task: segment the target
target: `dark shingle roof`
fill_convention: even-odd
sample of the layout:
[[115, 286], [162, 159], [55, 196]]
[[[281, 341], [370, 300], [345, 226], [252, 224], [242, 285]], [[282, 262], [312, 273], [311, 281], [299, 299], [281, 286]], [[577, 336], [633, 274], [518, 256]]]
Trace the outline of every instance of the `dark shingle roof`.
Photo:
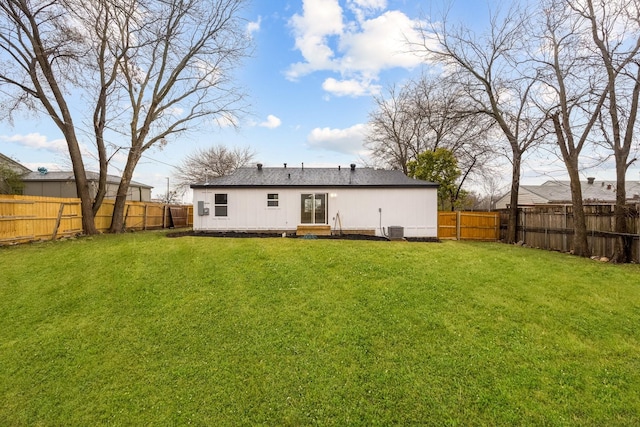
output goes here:
[[264, 187], [345, 187], [412, 188], [437, 188], [439, 184], [409, 178], [400, 171], [396, 170], [384, 170], [368, 168], [356, 168], [352, 170], [348, 168], [266, 168], [247, 167], [238, 169], [230, 175], [210, 179], [207, 183], [192, 184], [190, 188], [229, 187], [243, 188]]
[[[64, 182], [69, 181], [73, 182], [75, 179], [74, 173], [69, 171], [49, 171], [45, 173], [35, 172], [31, 172], [23, 176], [21, 179], [28, 182], [40, 181], [55, 182], [62, 181]], [[86, 176], [89, 181], [98, 181], [99, 177], [99, 173], [90, 171], [86, 171]], [[112, 184], [119, 184], [121, 178], [114, 175], [107, 175], [107, 183]], [[138, 182], [132, 180], [130, 185], [143, 188], [152, 188], [154, 187]]]

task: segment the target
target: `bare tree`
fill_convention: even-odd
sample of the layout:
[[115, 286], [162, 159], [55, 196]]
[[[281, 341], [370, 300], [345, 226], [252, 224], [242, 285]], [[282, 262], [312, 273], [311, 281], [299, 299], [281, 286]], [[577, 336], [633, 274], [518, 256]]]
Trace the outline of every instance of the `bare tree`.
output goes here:
[[588, 74], [593, 70], [588, 68], [580, 33], [580, 24], [576, 18], [565, 6], [563, 0], [557, 1], [551, 0], [542, 11], [542, 38], [539, 53], [539, 76], [551, 91], [549, 106], [542, 105], [541, 108], [546, 109], [552, 121], [555, 139], [570, 179], [574, 227], [573, 248], [574, 253], [579, 256], [590, 256], [590, 250], [588, 245], [586, 224], [581, 187], [579, 165], [580, 155], [586, 143], [604, 101], [604, 97], [594, 103], [593, 94], [598, 91], [596, 79]]
[[74, 85], [74, 77], [78, 75], [78, 65], [85, 53], [87, 48], [81, 35], [69, 20], [66, 8], [63, 3], [54, 1], [46, 2], [34, 2], [22, 0], [3, 0], [0, 4], [0, 48], [2, 63], [0, 70], [0, 86], [10, 113], [22, 106], [41, 111], [50, 116], [65, 138], [73, 168], [77, 192], [81, 200], [81, 206], [83, 230], [87, 234], [94, 234], [98, 232], [94, 222], [89, 186], [86, 175], [83, 157], [68, 99], [68, 89]]
[[[495, 121], [507, 142], [509, 149], [508, 158], [512, 166], [510, 211], [507, 235], [507, 242], [515, 242], [517, 229], [518, 197], [522, 158], [525, 152], [537, 144], [543, 138], [545, 118], [535, 112], [531, 100], [536, 87], [535, 70], [527, 67], [523, 57], [531, 47], [527, 45], [529, 15], [521, 11], [515, 5], [504, 14], [497, 12], [492, 13], [488, 30], [478, 35], [465, 25], [453, 25], [448, 22], [446, 14], [439, 24], [423, 29], [423, 44], [413, 47], [416, 53], [426, 55], [429, 59], [438, 63], [463, 85], [472, 112], [486, 115]], [[432, 43], [434, 39], [438, 42], [435, 48]]]
[[615, 231], [620, 234], [616, 242], [615, 251], [613, 258], [614, 262], [627, 262], [631, 260], [631, 251], [632, 239], [627, 236], [626, 173], [628, 168], [636, 159], [628, 159], [634, 142], [640, 93], [640, 36], [638, 32], [640, 25], [640, 2], [636, 0], [629, 0], [605, 2], [595, 2], [591, 0], [585, 0], [580, 2], [571, 1], [569, 5], [572, 10], [588, 23], [592, 41], [595, 46], [592, 65], [603, 69], [607, 84], [607, 94], [602, 113], [599, 117], [600, 130], [606, 144], [613, 151], [616, 167], [616, 180]]
[[[129, 152], [118, 190], [110, 231], [122, 231], [126, 197], [133, 173], [143, 152], [153, 147], [162, 147], [168, 140], [201, 124], [216, 126], [218, 122], [233, 123], [242, 95], [232, 85], [232, 70], [244, 56], [249, 44], [238, 13], [246, 0], [170, 0], [161, 2], [148, 0], [97, 0], [93, 2], [74, 0], [53, 0], [46, 2], [23, 0], [8, 0], [0, 3], [0, 37], [3, 66], [0, 70], [0, 84], [10, 109], [26, 105], [50, 116], [62, 132], [67, 142], [79, 196], [82, 201], [83, 227], [87, 234], [96, 233], [93, 217], [104, 194], [107, 167], [113, 152], [124, 148]], [[85, 171], [85, 163], [77, 135], [83, 121], [72, 118], [69, 100], [79, 94], [94, 103], [86, 109], [90, 126], [84, 131], [93, 136], [98, 154], [101, 176], [96, 203], [92, 203]], [[131, 141], [127, 148], [120, 144], [109, 155], [105, 136], [107, 132], [119, 139], [123, 135]]]
[[111, 159], [122, 148], [112, 143], [108, 143], [106, 134], [109, 129], [109, 123], [120, 114], [118, 90], [121, 63], [129, 53], [130, 45], [122, 40], [118, 33], [118, 28], [127, 27], [137, 14], [137, 2], [126, 3], [107, 0], [97, 0], [91, 3], [91, 7], [87, 7], [82, 0], [62, 0], [66, 5], [66, 10], [82, 31], [88, 49], [85, 56], [79, 58], [83, 72], [77, 75], [78, 83], [87, 88], [86, 95], [93, 108], [93, 112], [88, 129], [92, 129], [99, 168], [98, 184], [93, 202], [93, 214], [97, 213], [106, 194], [106, 184], [109, 164]]
[[476, 173], [490, 160], [490, 148], [486, 141], [487, 130], [490, 124], [478, 117], [467, 113], [458, 89], [453, 81], [447, 79], [424, 76], [414, 81], [410, 81], [398, 89], [394, 86], [388, 89], [388, 98], [379, 97], [375, 98], [377, 109], [370, 114], [370, 131], [367, 137], [366, 145], [371, 151], [373, 158], [390, 168], [401, 169], [405, 174], [409, 174], [408, 164], [418, 159], [419, 155], [427, 151], [435, 152], [438, 148], [445, 148], [453, 153], [462, 172], [453, 195], [455, 202], [466, 180], [472, 173]]
[[401, 169], [406, 176], [408, 172], [407, 163], [415, 158], [416, 145], [420, 144], [419, 135], [421, 123], [420, 118], [415, 116], [410, 93], [404, 88], [399, 88], [392, 86], [387, 89], [387, 96], [382, 95], [374, 96], [376, 108], [369, 116], [369, 130], [365, 142], [365, 147], [369, 149], [373, 158], [392, 169]]
[[[455, 154], [461, 174], [454, 197], [454, 202], [461, 193], [463, 186], [469, 177], [482, 175], [484, 169], [490, 165], [494, 156], [493, 147], [487, 142], [493, 123], [484, 115], [475, 113], [468, 104], [469, 100], [465, 95], [463, 88], [455, 79], [442, 76], [436, 78], [423, 75], [420, 79], [410, 84], [415, 112], [421, 123], [420, 136], [422, 143], [419, 149], [435, 151], [439, 148], [446, 148]], [[414, 156], [419, 155], [419, 150]]]
[[256, 156], [252, 149], [236, 147], [232, 149], [221, 145], [217, 145], [207, 149], [200, 149], [188, 155], [175, 170], [174, 175], [175, 188], [183, 193], [188, 189], [191, 184], [207, 182], [211, 178], [230, 174], [238, 168], [248, 165], [253, 159]]
[[[570, 178], [574, 223], [574, 254], [581, 256], [590, 256], [580, 177], [580, 156], [584, 148], [592, 139], [598, 123], [602, 123], [604, 110], [608, 110], [613, 135], [612, 146], [618, 145], [617, 153], [622, 161], [621, 171], [626, 171], [628, 150], [624, 148], [620, 136], [619, 106], [617, 102], [623, 94], [616, 90], [618, 79], [636, 59], [638, 49], [637, 40], [620, 55], [615, 55], [616, 45], [608, 45], [603, 40], [611, 35], [615, 24], [615, 14], [607, 16], [608, 6], [601, 2], [603, 16], [597, 17], [591, 1], [583, 2], [574, 2], [570, 0], [549, 0], [543, 7], [541, 17], [543, 32], [537, 58], [540, 64], [539, 76], [551, 91], [552, 95], [547, 108], [548, 114], [552, 120], [556, 142]], [[632, 94], [631, 105], [637, 104], [637, 94]], [[620, 180], [624, 187], [624, 172]], [[632, 126], [635, 121], [635, 113], [633, 113]], [[603, 128], [605, 135], [612, 135]], [[616, 44], [615, 40], [611, 39], [607, 41]]]
[[124, 209], [129, 185], [135, 168], [143, 153], [152, 147], [165, 145], [168, 138], [181, 134], [206, 119], [216, 119], [234, 123], [238, 105], [243, 96], [231, 85], [232, 69], [245, 54], [249, 42], [238, 14], [245, 0], [219, 0], [215, 1], [187, 0], [160, 2], [138, 0], [139, 16], [135, 21], [128, 21], [118, 29], [123, 45], [132, 46], [122, 62], [123, 89], [128, 99], [127, 106], [130, 142], [128, 157], [117, 192], [111, 227], [112, 233], [121, 230], [124, 222]]

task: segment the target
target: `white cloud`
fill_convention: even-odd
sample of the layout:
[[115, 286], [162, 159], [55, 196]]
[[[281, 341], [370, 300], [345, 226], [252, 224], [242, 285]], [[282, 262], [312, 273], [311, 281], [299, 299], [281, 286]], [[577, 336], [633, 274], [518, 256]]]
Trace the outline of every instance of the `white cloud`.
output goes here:
[[385, 9], [387, 6], [387, 1], [385, 0], [349, 0], [349, 3], [355, 4], [357, 6], [361, 8], [370, 9]]
[[337, 80], [333, 78], [328, 78], [323, 83], [322, 88], [326, 91], [336, 96], [361, 96], [371, 94], [379, 94], [381, 87], [362, 80], [351, 79], [345, 80]]
[[261, 23], [262, 17], [258, 17], [258, 21], [249, 22], [247, 25], [247, 33], [251, 36], [255, 33], [259, 32], [259, 31], [261, 27]]
[[364, 151], [363, 145], [368, 126], [364, 124], [358, 124], [348, 128], [344, 129], [316, 128], [311, 131], [307, 138], [307, 143], [309, 147], [322, 150], [332, 151], [345, 154], [358, 155], [362, 155]]
[[273, 115], [268, 115], [267, 120], [259, 124], [259, 126], [264, 127], [271, 129], [275, 129], [281, 125], [281, 119]]
[[289, 78], [294, 79], [315, 69], [322, 69], [331, 68], [333, 52], [328, 43], [328, 37], [340, 35], [343, 31], [342, 16], [342, 9], [337, 0], [303, 0], [303, 15], [295, 14], [290, 21], [295, 37], [295, 45], [304, 58], [308, 67], [298, 65], [294, 65], [288, 74]]
[[46, 136], [38, 133], [29, 133], [31, 134], [24, 135], [18, 134], [10, 136], [2, 135], [0, 139], [8, 142], [12, 142], [25, 147], [35, 149], [50, 151], [58, 154], [61, 153], [68, 153], [68, 147], [66, 141], [63, 139], [57, 139], [49, 141]]
[[363, 22], [360, 31], [344, 34], [340, 41], [340, 49], [345, 54], [340, 58], [341, 70], [350, 71], [363, 71], [376, 74], [381, 70], [395, 67], [410, 68], [416, 67], [422, 62], [420, 58], [409, 50], [407, 43], [420, 43], [421, 37], [416, 28], [418, 24], [399, 11], [389, 11], [377, 17]]
[[362, 22], [366, 16], [374, 13], [378, 10], [382, 10], [386, 9], [387, 5], [387, 0], [347, 0], [348, 7], [355, 16], [358, 22]]
[[339, 73], [341, 78], [326, 79], [323, 87], [336, 95], [360, 96], [369, 94], [373, 90], [342, 90], [357, 81], [360, 88], [369, 87], [376, 90], [372, 82], [377, 81], [382, 70], [400, 67], [410, 69], [419, 65], [423, 60], [409, 51], [407, 42], [417, 43], [421, 41], [421, 35], [418, 28], [422, 23], [409, 17], [399, 10], [385, 11], [387, 4], [386, 0], [347, 0], [346, 5], [353, 14], [347, 16], [337, 0], [303, 0], [303, 15], [295, 14], [290, 21], [295, 39], [295, 46], [301, 54], [304, 60], [290, 65], [286, 75], [292, 81], [317, 71], [327, 71]]

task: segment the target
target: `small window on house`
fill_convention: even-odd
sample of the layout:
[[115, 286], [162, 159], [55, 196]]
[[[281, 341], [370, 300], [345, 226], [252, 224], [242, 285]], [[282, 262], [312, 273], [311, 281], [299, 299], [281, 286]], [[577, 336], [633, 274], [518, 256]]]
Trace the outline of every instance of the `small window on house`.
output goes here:
[[218, 217], [227, 217], [227, 193], [223, 194], [215, 194], [214, 201], [214, 215]]
[[267, 196], [267, 206], [270, 207], [278, 207], [279, 205], [278, 194], [276, 193], [269, 193]]

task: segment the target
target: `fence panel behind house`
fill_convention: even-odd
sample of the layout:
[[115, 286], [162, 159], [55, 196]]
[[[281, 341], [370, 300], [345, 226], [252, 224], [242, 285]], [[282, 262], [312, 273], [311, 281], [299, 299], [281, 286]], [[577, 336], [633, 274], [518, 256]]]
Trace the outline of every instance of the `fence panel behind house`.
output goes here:
[[438, 239], [474, 240], [493, 241], [499, 240], [500, 234], [500, 212], [439, 212], [438, 221]]
[[[0, 195], [0, 245], [41, 240], [47, 240], [72, 236], [82, 233], [82, 216], [79, 198], [57, 198], [28, 196]], [[125, 230], [143, 230], [167, 228], [175, 226], [193, 226], [193, 206], [167, 205], [160, 203], [128, 201], [125, 208]], [[105, 199], [95, 217], [95, 223], [98, 230], [104, 232], [109, 230], [115, 201], [111, 199]], [[169, 220], [168, 213], [172, 209], [180, 213], [180, 220], [178, 224], [174, 224]]]
[[186, 227], [188, 223], [188, 209], [184, 206], [170, 206], [169, 209], [171, 224], [174, 227]]
[[[524, 207], [519, 209], [518, 224], [518, 240], [532, 247], [565, 252], [571, 252], [574, 248], [573, 242], [574, 228], [573, 206], [569, 205], [546, 205], [544, 206]], [[584, 205], [588, 235], [588, 242], [592, 255], [610, 257], [614, 254], [616, 240], [621, 237], [615, 233], [615, 218], [613, 205]], [[638, 205], [628, 205], [626, 218], [628, 234], [624, 237], [632, 241], [632, 258], [640, 263], [640, 222]], [[508, 219], [508, 211], [501, 211], [501, 224], [502, 237], [506, 239], [506, 226]]]

